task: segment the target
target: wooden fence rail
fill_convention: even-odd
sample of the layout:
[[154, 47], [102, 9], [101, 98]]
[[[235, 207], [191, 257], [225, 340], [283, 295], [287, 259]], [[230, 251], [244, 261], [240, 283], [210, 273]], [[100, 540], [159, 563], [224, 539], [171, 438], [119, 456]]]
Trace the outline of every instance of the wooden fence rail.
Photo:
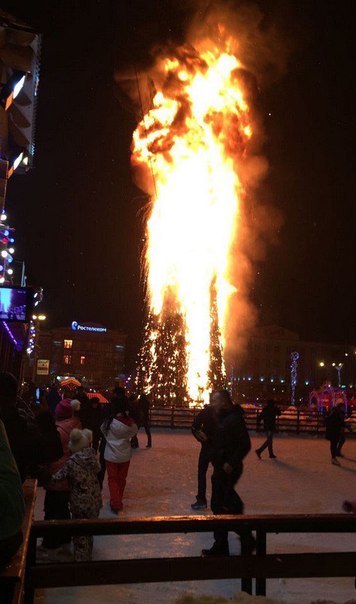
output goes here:
[[[356, 551], [291, 554], [287, 553], [267, 554], [267, 534], [276, 533], [356, 533], [356, 522], [352, 516], [340, 514], [332, 515], [316, 515], [201, 516], [182, 516], [143, 518], [58, 521], [41, 521], [33, 523], [27, 563], [26, 588], [26, 603], [32, 604], [36, 588], [48, 588], [69, 586], [98, 585], [219, 579], [241, 579], [241, 589], [252, 594], [252, 579], [256, 579], [255, 586], [256, 595], [266, 595], [266, 578], [346, 577], [353, 577], [356, 573]], [[77, 563], [36, 564], [36, 540], [41, 537], [61, 534], [64, 528], [74, 535], [128, 535], [190, 533], [211, 532], [218, 529], [226, 529], [239, 532], [244, 529], [250, 529], [256, 532], [256, 554], [235, 556], [212, 558], [191, 557], [130, 559], [126, 560], [105, 560]]]

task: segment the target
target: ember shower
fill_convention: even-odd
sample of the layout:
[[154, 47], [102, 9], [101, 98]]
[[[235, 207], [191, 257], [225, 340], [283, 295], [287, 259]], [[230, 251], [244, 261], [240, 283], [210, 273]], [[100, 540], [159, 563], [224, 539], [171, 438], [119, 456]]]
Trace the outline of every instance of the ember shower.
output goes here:
[[146, 227], [145, 265], [147, 320], [139, 365], [139, 381], [146, 392], [167, 403], [196, 405], [207, 401], [209, 389], [225, 385], [224, 351], [229, 321], [229, 297], [239, 295], [240, 286], [233, 286], [230, 278], [231, 266], [236, 260], [232, 251], [244, 227], [241, 206], [246, 195], [238, 169], [253, 144], [254, 130], [249, 103], [245, 71], [237, 50], [237, 41], [220, 33], [218, 44], [209, 39], [175, 49], [158, 60], [153, 74], [154, 88], [151, 105], [133, 134], [132, 165], [146, 176], [147, 189], [152, 192]]

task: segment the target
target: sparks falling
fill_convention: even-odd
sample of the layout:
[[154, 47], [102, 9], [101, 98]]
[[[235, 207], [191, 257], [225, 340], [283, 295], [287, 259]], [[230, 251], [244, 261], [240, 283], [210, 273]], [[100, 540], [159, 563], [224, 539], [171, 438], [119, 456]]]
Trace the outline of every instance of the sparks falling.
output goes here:
[[[229, 299], [236, 291], [229, 279], [232, 242], [239, 237], [240, 207], [244, 194], [237, 164], [246, 154], [253, 131], [244, 86], [242, 65], [226, 44], [223, 50], [204, 44], [204, 49], [183, 46], [159, 63], [152, 106], [137, 127], [133, 139], [133, 166], [145, 167], [147, 178], [153, 182], [150, 210], [147, 222], [145, 260], [146, 265], [148, 320], [141, 363], [147, 392], [154, 391], [160, 379], [172, 394], [170, 403], [175, 396], [168, 374], [177, 368], [185, 374], [179, 378], [186, 391], [185, 397], [192, 405], [207, 402], [209, 389], [218, 386], [225, 374], [223, 355], [227, 332]], [[173, 334], [168, 326], [177, 315], [180, 334]], [[173, 344], [178, 339], [180, 350]]]

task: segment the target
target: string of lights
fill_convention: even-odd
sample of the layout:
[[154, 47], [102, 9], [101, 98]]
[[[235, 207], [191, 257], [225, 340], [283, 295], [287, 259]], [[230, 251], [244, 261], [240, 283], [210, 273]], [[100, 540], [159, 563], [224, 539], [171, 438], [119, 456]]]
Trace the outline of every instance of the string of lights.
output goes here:
[[14, 245], [15, 241], [14, 234], [14, 229], [8, 225], [8, 218], [4, 209], [0, 216], [0, 285], [12, 282], [13, 268], [12, 269], [13, 257], [15, 252]]
[[[29, 357], [33, 353], [35, 348], [37, 337], [37, 333], [39, 329], [39, 321], [46, 319], [45, 315], [38, 315], [34, 314], [31, 319], [29, 326], [28, 333], [27, 346], [26, 351]], [[37, 307], [43, 299], [43, 288], [38, 288], [34, 294], [34, 307]]]
[[295, 351], [291, 353], [291, 363], [290, 367], [291, 377], [291, 404], [295, 406], [295, 391], [297, 383], [297, 373], [299, 357], [299, 352]]

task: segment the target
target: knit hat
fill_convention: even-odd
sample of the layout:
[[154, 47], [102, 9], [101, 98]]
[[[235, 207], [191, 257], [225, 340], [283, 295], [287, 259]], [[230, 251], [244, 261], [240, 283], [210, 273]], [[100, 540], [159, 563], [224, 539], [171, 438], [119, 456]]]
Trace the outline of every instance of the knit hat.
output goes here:
[[76, 399], [71, 400], [67, 398], [61, 400], [57, 405], [55, 409], [55, 417], [58, 419], [68, 419], [72, 417], [74, 412], [80, 410], [80, 401]]
[[79, 430], [81, 429], [73, 429], [71, 432], [68, 447], [72, 453], [78, 452], [85, 448], [90, 447], [92, 442], [92, 438], [93, 434], [91, 430], [87, 429]]

